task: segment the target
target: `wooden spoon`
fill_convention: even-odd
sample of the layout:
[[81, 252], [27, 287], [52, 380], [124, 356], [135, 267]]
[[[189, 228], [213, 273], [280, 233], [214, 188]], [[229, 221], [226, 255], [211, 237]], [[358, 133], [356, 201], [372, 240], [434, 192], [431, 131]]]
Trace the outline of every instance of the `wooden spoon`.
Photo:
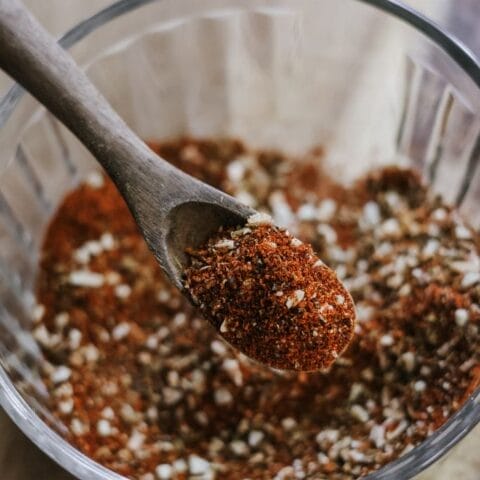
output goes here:
[[228, 195], [180, 171], [152, 152], [118, 115], [73, 60], [18, 0], [0, 0], [0, 67], [16, 80], [71, 130], [90, 151], [114, 181], [127, 203], [147, 243], [161, 266], [172, 282], [182, 291], [182, 275], [186, 261], [185, 248], [200, 245], [222, 226], [243, 224], [254, 211]]

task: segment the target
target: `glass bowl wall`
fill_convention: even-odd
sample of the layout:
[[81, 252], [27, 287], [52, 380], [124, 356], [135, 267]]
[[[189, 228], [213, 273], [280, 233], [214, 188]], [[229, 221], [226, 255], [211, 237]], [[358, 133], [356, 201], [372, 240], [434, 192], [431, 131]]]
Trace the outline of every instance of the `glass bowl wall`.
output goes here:
[[[209, 137], [236, 136], [255, 146], [279, 148], [289, 152], [304, 152], [318, 144], [325, 146], [328, 171], [347, 183], [372, 166], [390, 163], [411, 164], [420, 169], [431, 186], [459, 208], [474, 226], [480, 226], [480, 169], [476, 169], [480, 153], [480, 73], [467, 51], [395, 2], [342, 0], [249, 0], [174, 0], [145, 1], [122, 0], [72, 29], [62, 41], [129, 125], [143, 138], [160, 140], [185, 135]], [[33, 99], [14, 87], [0, 105], [0, 404], [34, 442], [61, 465], [82, 480], [122, 478], [90, 460], [61, 438], [66, 429], [48, 411], [47, 393], [35, 368], [42, 354], [29, 333], [34, 307], [34, 283], [42, 237], [49, 219], [65, 193], [96, 165], [86, 150]], [[476, 392], [447, 424], [407, 455], [371, 475], [371, 479], [407, 479], [426, 468], [454, 445], [480, 420], [480, 391]], [[377, 2], [395, 16], [368, 5]], [[405, 17], [414, 27], [398, 19], [395, 15]]]

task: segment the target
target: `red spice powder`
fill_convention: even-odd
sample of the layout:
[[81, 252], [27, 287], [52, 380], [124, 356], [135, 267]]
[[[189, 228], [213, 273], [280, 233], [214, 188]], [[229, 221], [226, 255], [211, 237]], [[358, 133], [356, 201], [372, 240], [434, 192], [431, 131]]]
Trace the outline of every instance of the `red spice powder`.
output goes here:
[[[88, 182], [69, 194], [56, 213], [46, 234], [37, 286], [37, 300], [46, 311], [32, 328], [47, 360], [41, 367], [42, 378], [50, 394], [49, 408], [68, 431], [69, 442], [103, 465], [131, 479], [152, 480], [168, 472], [174, 480], [193, 478], [291, 480], [298, 477], [352, 480], [367, 474], [396, 459], [426, 439], [456, 411], [480, 383], [480, 236], [450, 207], [429, 192], [414, 172], [393, 167], [369, 174], [351, 187], [338, 186], [321, 171], [321, 156], [311, 153], [297, 160], [275, 152], [254, 152], [237, 141], [183, 140], [154, 145], [159, 154], [188, 171], [263, 210], [272, 212], [289, 207], [293, 235], [314, 246], [315, 253], [336, 271], [356, 302], [357, 320], [352, 344], [327, 372], [301, 373], [274, 371], [248, 359], [231, 348], [166, 279], [144, 243], [125, 204], [110, 180]], [[317, 190], [318, 181], [331, 187]]]
[[258, 224], [251, 220], [243, 227], [222, 230], [212, 237], [204, 247], [188, 250], [193, 263], [185, 272], [185, 287], [193, 302], [228, 342], [250, 357], [270, 367], [286, 370], [315, 371], [328, 368], [348, 346], [353, 335], [355, 314], [352, 299], [332, 270], [319, 260], [310, 246], [293, 237], [286, 231], [262, 222]]

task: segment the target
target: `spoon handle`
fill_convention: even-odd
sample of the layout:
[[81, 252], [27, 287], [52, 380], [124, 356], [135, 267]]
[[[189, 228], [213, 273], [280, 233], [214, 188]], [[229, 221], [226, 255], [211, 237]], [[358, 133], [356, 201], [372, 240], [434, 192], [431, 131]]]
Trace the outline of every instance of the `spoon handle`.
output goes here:
[[[18, 0], [0, 0], [0, 67], [21, 84], [74, 133], [102, 165], [122, 190], [122, 186], [133, 171], [147, 167], [144, 162], [152, 162], [152, 153], [140, 138], [134, 134], [71, 58]], [[157, 158], [156, 171], [161, 174], [163, 169], [166, 177], [176, 176], [175, 170], [163, 160]]]

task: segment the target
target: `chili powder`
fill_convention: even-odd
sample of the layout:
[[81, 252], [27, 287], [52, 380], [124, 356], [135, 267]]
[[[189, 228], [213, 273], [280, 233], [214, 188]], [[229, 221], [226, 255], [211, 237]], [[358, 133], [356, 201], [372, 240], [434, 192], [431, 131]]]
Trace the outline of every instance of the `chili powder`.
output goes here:
[[39, 273], [33, 334], [45, 355], [40, 374], [50, 395], [47, 406], [57, 420], [46, 419], [78, 449], [101, 464], [129, 478], [143, 480], [227, 479], [291, 480], [300, 478], [350, 480], [363, 476], [404, 455], [438, 429], [480, 385], [480, 237], [457, 212], [426, 188], [415, 171], [390, 167], [371, 172], [350, 187], [337, 184], [322, 171], [322, 152], [319, 148], [296, 159], [273, 151], [255, 151], [234, 140], [197, 140], [187, 139], [151, 145], [160, 155], [189, 172], [258, 209], [272, 213], [274, 220], [305, 242], [332, 268], [351, 293], [358, 312], [354, 338], [345, 353], [325, 372], [307, 373], [281, 372], [265, 368], [229, 347], [165, 278], [138, 231], [128, 209], [111, 182], [96, 173], [68, 195], [58, 209], [45, 236]]
[[311, 248], [287, 232], [274, 226], [270, 217], [262, 214], [254, 214], [243, 227], [222, 229], [200, 248], [187, 250], [193, 262], [185, 272], [184, 285], [191, 300], [229, 343], [250, 357], [268, 366], [284, 370], [314, 371], [328, 368], [347, 347], [353, 335], [355, 314], [352, 299], [333, 271], [316, 256]]

